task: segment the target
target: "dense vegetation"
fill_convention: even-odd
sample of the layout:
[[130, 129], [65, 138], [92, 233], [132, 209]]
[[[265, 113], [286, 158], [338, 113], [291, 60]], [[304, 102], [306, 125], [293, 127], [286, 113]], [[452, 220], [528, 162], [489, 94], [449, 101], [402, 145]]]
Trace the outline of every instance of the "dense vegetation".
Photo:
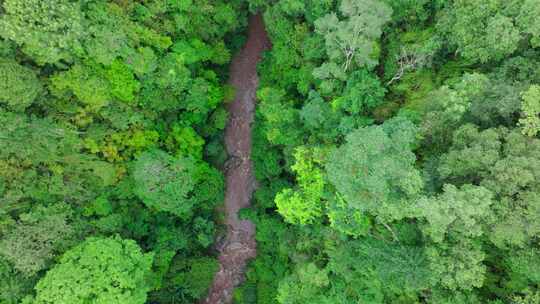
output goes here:
[[255, 207], [242, 215], [257, 223], [258, 258], [251, 264], [246, 284], [236, 292], [236, 302], [261, 304], [346, 303], [528, 303], [540, 303], [540, 242], [540, 142], [538, 138], [540, 106], [539, 2], [532, 0], [447, 1], [441, 0], [306, 0], [252, 1], [249, 8], [262, 10], [273, 47], [259, 67], [261, 80], [253, 157], [260, 186], [255, 196]]
[[109, 303], [192, 303], [204, 294], [218, 265], [211, 247], [218, 227], [214, 210], [223, 200], [224, 180], [219, 168], [226, 157], [221, 141], [227, 115], [223, 105], [232, 93], [225, 85], [230, 57], [241, 44], [247, 18], [247, 5], [241, 1], [140, 1], [0, 0], [0, 204], [0, 303]]
[[262, 11], [273, 46], [259, 66], [260, 84], [254, 134], [253, 158], [258, 182], [253, 208], [243, 210], [241, 215], [257, 224], [258, 257], [250, 264], [245, 284], [235, 292], [236, 304], [432, 303], [437, 304], [540, 304], [540, 18], [540, 3], [536, 0], [93, 0], [0, 0], [0, 303], [73, 303], [194, 303], [204, 295], [218, 266], [212, 245], [220, 229], [220, 214], [214, 211], [223, 201], [224, 178], [220, 170], [227, 157], [221, 144], [227, 116], [224, 106], [234, 93], [225, 83], [231, 55], [242, 45], [248, 12]]

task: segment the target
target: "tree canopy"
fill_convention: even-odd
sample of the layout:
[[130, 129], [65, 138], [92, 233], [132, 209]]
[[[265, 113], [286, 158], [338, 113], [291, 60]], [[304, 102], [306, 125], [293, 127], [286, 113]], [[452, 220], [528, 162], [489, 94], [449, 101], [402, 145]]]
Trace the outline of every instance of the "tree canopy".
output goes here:
[[86, 302], [95, 303], [145, 303], [150, 287], [146, 281], [151, 269], [153, 258], [152, 254], [143, 254], [140, 248], [134, 241], [117, 238], [88, 238], [82, 243], [63, 254], [57, 265], [50, 269], [47, 273], [36, 285], [36, 296], [35, 303], [82, 303]]

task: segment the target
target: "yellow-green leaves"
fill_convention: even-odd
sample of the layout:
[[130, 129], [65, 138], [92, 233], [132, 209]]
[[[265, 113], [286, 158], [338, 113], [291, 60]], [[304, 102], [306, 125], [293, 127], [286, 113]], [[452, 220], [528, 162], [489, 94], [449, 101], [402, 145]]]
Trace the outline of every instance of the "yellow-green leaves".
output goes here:
[[522, 93], [522, 103], [521, 107], [522, 111], [522, 117], [519, 121], [519, 124], [522, 128], [522, 134], [532, 137], [536, 136], [540, 129], [540, 85], [531, 85], [528, 90]]
[[112, 64], [107, 70], [105, 77], [109, 80], [110, 88], [111, 95], [115, 97], [124, 102], [131, 103], [135, 102], [135, 97], [140, 88], [140, 84], [135, 78], [132, 72], [127, 65], [116, 59]]
[[284, 217], [287, 222], [298, 224], [306, 224], [310, 223], [322, 214], [323, 206], [321, 199], [324, 191], [324, 183], [322, 171], [320, 167], [321, 161], [314, 157], [312, 151], [305, 147], [298, 147], [295, 153], [295, 163], [291, 168], [297, 175], [298, 189], [285, 189], [276, 195], [275, 202], [279, 213]]

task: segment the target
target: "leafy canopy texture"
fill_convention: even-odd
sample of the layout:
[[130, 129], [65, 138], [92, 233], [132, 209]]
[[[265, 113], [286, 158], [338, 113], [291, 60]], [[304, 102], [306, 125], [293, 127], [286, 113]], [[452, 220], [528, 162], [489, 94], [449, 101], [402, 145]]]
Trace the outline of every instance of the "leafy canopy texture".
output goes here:
[[194, 202], [190, 197], [195, 185], [195, 181], [193, 175], [195, 168], [195, 164], [193, 160], [188, 158], [176, 158], [159, 149], [144, 153], [140, 156], [135, 164], [134, 169], [133, 176], [136, 186], [135, 192], [145, 205], [156, 210], [168, 212], [180, 216], [184, 216], [190, 212]]
[[444, 287], [453, 290], [460, 289], [467, 290], [482, 286], [486, 270], [485, 265], [481, 264], [486, 256], [481, 248], [479, 240], [486, 232], [488, 225], [493, 223], [493, 214], [489, 208], [493, 203], [491, 192], [483, 187], [464, 185], [460, 190], [452, 185], [445, 185], [443, 194], [437, 197], [419, 200], [418, 207], [426, 223], [421, 226], [422, 231], [434, 244], [428, 245], [426, 250], [431, 269], [434, 275]]
[[180, 156], [174, 157], [161, 150], [151, 150], [142, 154], [134, 164], [133, 177], [136, 186], [135, 193], [149, 208], [170, 213], [182, 218], [190, 218], [195, 208], [210, 208], [221, 200], [223, 185], [223, 179], [220, 173], [205, 163], [198, 163], [193, 158]]
[[316, 32], [324, 36], [327, 54], [332, 62], [342, 65], [343, 70], [347, 70], [353, 65], [361, 67], [365, 66], [371, 68], [376, 65], [375, 45], [376, 41], [382, 34], [382, 28], [390, 19], [392, 13], [392, 9], [384, 3], [374, 0], [345, 0], [341, 2], [340, 12], [346, 19], [340, 20], [337, 14], [333, 13], [328, 14], [315, 21]]
[[522, 97], [523, 100], [522, 105], [522, 114], [523, 118], [519, 120], [519, 124], [521, 125], [523, 134], [533, 137], [540, 131], [540, 85], [532, 85], [527, 91], [523, 92]]
[[34, 275], [39, 271], [45, 268], [53, 257], [56, 249], [65, 241], [73, 235], [74, 228], [68, 224], [68, 219], [72, 212], [67, 204], [61, 203], [47, 207], [39, 206], [31, 212], [27, 213], [21, 215], [16, 227], [3, 237], [0, 241], [0, 255], [13, 265], [13, 268], [26, 276], [30, 276]]
[[36, 285], [36, 298], [34, 303], [39, 304], [53, 303], [58, 304], [88, 303], [133, 304], [142, 304], [146, 302], [148, 292], [150, 288], [146, 282], [146, 277], [150, 273], [153, 260], [153, 254], [143, 254], [139, 246], [133, 240], [124, 240], [117, 237], [113, 238], [98, 238], [92, 237], [87, 239], [79, 245], [66, 252], [60, 259], [58, 264], [49, 271]]
[[316, 164], [321, 162], [313, 158], [312, 152], [304, 147], [299, 147], [295, 154], [296, 163], [292, 166], [292, 170], [297, 174], [299, 189], [294, 190], [288, 188], [283, 190], [276, 195], [275, 201], [278, 211], [288, 222], [304, 224], [311, 222], [316, 218], [322, 214], [322, 205], [321, 198], [323, 194], [324, 187], [323, 172]]
[[345, 143], [329, 156], [326, 168], [329, 179], [351, 208], [361, 212], [368, 212], [373, 215], [388, 219], [403, 217], [404, 212], [403, 207], [406, 198], [418, 194], [422, 187], [422, 180], [419, 172], [414, 166], [416, 158], [410, 149], [415, 139], [415, 126], [407, 120], [402, 118], [397, 118], [387, 121], [383, 125], [365, 127], [354, 131], [347, 135]]
[[26, 109], [39, 95], [42, 91], [42, 86], [34, 71], [15, 62], [10, 60], [0, 60], [0, 92], [2, 92], [0, 99], [0, 103], [7, 104], [9, 108], [15, 111], [20, 111]]
[[34, 0], [25, 1], [15, 0], [8, 0], [3, 2], [5, 13], [0, 19], [0, 35], [14, 41], [21, 46], [24, 52], [35, 58], [37, 62], [41, 64], [50, 63], [55, 63], [61, 60], [71, 60], [74, 52], [81, 51], [80, 39], [83, 35], [83, 15], [79, 1], [59, 0], [52, 0], [48, 1]]
[[450, 43], [464, 59], [474, 63], [485, 63], [495, 60], [500, 60], [519, 50], [520, 42], [529, 41], [534, 48], [539, 45], [540, 24], [536, 17], [540, 11], [540, 3], [535, 0], [489, 0], [485, 1], [475, 0], [458, 0], [447, 6], [440, 19], [439, 27], [445, 34]]

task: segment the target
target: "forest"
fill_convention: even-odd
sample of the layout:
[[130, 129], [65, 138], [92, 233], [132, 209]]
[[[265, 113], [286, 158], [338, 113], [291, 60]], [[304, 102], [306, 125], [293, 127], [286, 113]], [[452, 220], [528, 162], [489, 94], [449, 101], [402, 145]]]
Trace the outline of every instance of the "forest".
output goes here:
[[257, 65], [259, 79], [251, 153], [257, 187], [250, 208], [241, 209], [239, 216], [256, 224], [257, 256], [246, 266], [245, 279], [232, 293], [233, 304], [540, 304], [540, 0], [0, 0], [0, 304], [159, 304], [202, 303], [220, 266], [218, 245], [226, 230], [223, 219], [225, 176], [230, 159], [222, 140], [229, 118], [227, 107], [237, 92], [228, 82], [232, 57], [245, 45], [249, 15], [262, 14], [272, 47]]

